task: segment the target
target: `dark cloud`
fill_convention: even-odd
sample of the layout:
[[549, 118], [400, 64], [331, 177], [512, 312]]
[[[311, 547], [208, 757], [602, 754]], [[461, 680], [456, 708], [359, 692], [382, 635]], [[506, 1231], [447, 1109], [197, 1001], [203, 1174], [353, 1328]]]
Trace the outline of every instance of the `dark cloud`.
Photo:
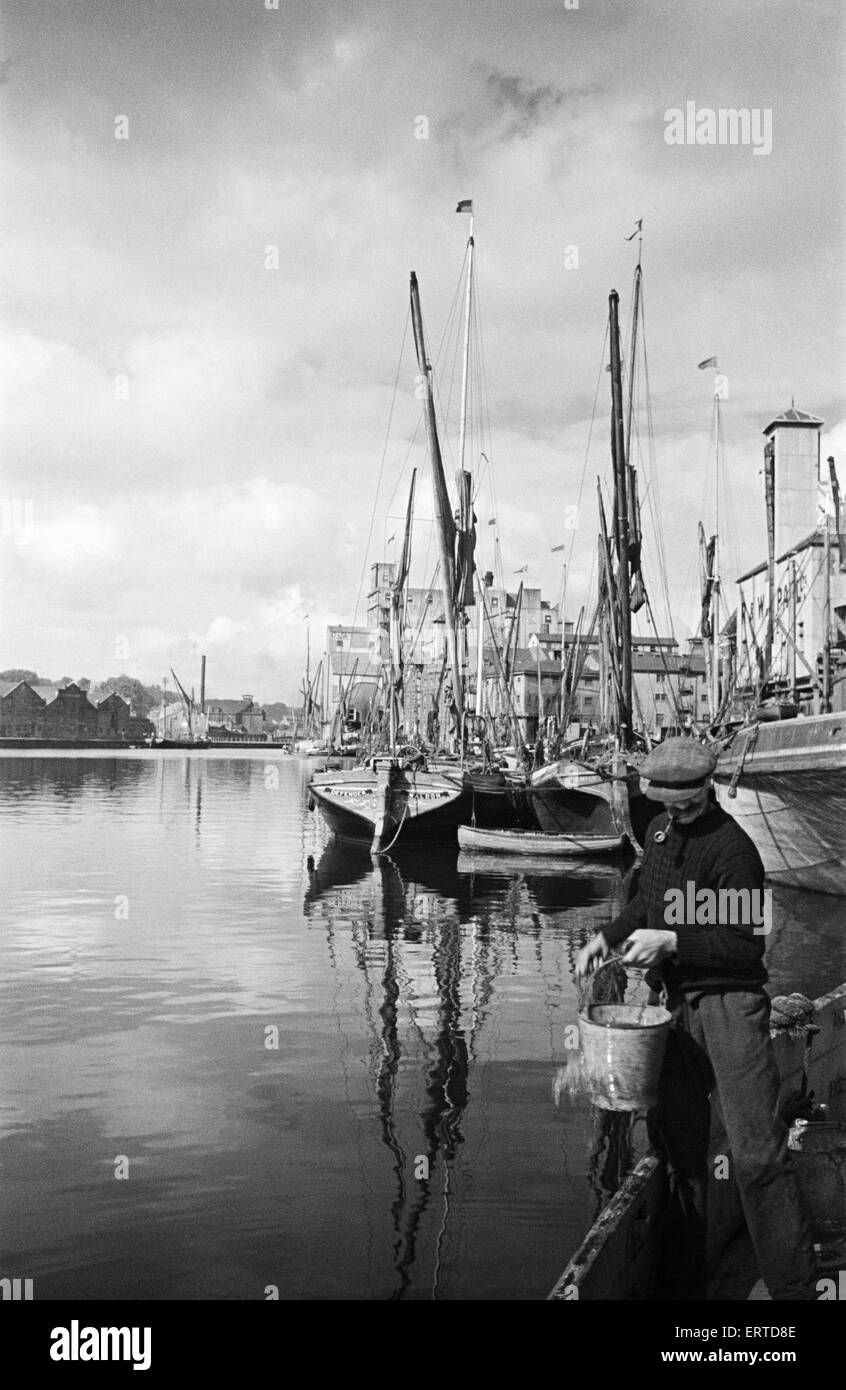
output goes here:
[[499, 72], [492, 72], [487, 75], [486, 86], [495, 107], [507, 114], [509, 118], [503, 130], [504, 138], [529, 135], [537, 126], [557, 113], [573, 113], [583, 108], [585, 102], [598, 96], [602, 90], [600, 83], [585, 84], [561, 89], [550, 84], [536, 85], [527, 79]]

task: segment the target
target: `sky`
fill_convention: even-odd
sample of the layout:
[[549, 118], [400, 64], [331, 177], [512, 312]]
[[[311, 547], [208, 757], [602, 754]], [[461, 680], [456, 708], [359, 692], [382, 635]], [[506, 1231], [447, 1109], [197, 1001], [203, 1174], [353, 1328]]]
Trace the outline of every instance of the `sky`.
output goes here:
[[[302, 677], [307, 639], [319, 651], [327, 623], [363, 622], [369, 564], [395, 555], [412, 465], [420, 470], [415, 546], [417, 582], [432, 572], [428, 479], [407, 316], [409, 271], [417, 271], [429, 348], [436, 358], [460, 281], [470, 220], [454, 208], [472, 197], [485, 394], [476, 396], [467, 465], [478, 476], [479, 562], [517, 588], [517, 573], [555, 603], [567, 559], [567, 617], [588, 599], [596, 537], [595, 477], [607, 474], [609, 390], [604, 343], [609, 290], [619, 290], [626, 337], [637, 240], [625, 241], [641, 218], [651, 431], [641, 379], [637, 458], [646, 511], [660, 521], [674, 624], [682, 636], [696, 623], [696, 523], [712, 514], [712, 374], [696, 364], [714, 354], [727, 381], [721, 530], [724, 574], [738, 574], [765, 556], [761, 430], [792, 402], [824, 419], [823, 458], [834, 453], [846, 484], [843, 325], [843, 4], [830, 0], [556, 0], [372, 0], [61, 0], [3, 0], [0, 10], [2, 328], [0, 332], [0, 668], [29, 667], [48, 677], [126, 674], [157, 683], [173, 666], [184, 684], [198, 684], [199, 653], [207, 653], [209, 695], [293, 700]], [[667, 143], [667, 112], [687, 106], [771, 112], [771, 147]], [[435, 363], [449, 476], [457, 461], [457, 392], [452, 346]], [[644, 573], [660, 613], [659, 543], [648, 526]]]

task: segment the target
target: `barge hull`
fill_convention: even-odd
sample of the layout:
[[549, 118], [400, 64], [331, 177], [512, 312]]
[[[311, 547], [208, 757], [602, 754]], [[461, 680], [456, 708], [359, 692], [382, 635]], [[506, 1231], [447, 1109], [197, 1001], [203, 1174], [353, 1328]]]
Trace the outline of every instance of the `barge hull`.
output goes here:
[[735, 818], [757, 846], [768, 878], [773, 882], [841, 896], [846, 894], [846, 714], [827, 714], [753, 725], [742, 730], [719, 758], [715, 774], [717, 797], [724, 809]]
[[310, 795], [332, 831], [340, 837], [370, 844], [374, 851], [382, 851], [398, 841], [404, 847], [431, 844], [456, 843], [458, 826], [466, 822], [471, 812], [471, 793], [463, 781], [440, 774], [392, 768], [373, 770], [368, 768], [315, 774], [309, 786]]

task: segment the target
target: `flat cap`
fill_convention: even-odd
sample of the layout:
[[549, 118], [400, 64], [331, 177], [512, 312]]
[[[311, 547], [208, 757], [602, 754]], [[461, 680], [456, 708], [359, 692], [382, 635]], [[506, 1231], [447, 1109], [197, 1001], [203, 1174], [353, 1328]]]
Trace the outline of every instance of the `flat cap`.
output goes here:
[[645, 791], [647, 798], [663, 802], [684, 801], [701, 788], [716, 766], [717, 756], [705, 746], [691, 738], [683, 737], [668, 738], [652, 750], [639, 768], [641, 778], [646, 779], [649, 784]]

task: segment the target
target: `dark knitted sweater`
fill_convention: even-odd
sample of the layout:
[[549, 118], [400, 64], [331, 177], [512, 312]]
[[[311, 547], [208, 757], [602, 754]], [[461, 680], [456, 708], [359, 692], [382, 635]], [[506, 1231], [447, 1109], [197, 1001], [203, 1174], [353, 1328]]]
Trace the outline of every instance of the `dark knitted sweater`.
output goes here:
[[[703, 814], [687, 825], [672, 824], [664, 811], [649, 824], [636, 891], [619, 916], [602, 932], [610, 947], [615, 947], [638, 928], [676, 931], [678, 940], [677, 956], [665, 961], [657, 968], [671, 992], [734, 990], [762, 985], [768, 977], [763, 964], [765, 937], [749, 913], [732, 907], [733, 894], [716, 900], [723, 905], [715, 921], [702, 925], [702, 917], [716, 915], [704, 909], [697, 913], [676, 911], [682, 899], [688, 906], [699, 890], [751, 890], [749, 900], [761, 904], [764, 878], [763, 864], [752, 841], [729, 815], [713, 802]], [[668, 913], [667, 890], [680, 890], [673, 899], [676, 909]], [[655, 834], [666, 830], [666, 840], [657, 843]]]

